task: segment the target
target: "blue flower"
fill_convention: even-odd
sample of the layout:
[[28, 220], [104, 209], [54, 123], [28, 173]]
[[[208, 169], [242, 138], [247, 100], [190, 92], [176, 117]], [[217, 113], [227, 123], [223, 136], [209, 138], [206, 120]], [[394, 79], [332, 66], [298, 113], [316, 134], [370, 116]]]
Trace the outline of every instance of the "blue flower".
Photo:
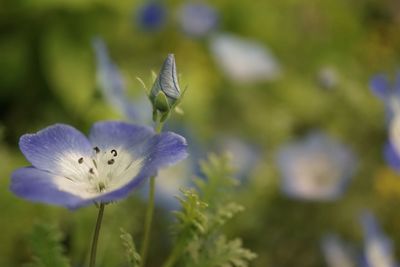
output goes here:
[[156, 31], [161, 29], [164, 25], [166, 21], [167, 13], [166, 7], [161, 3], [157, 1], [149, 1], [149, 2], [140, 7], [137, 12], [137, 21], [140, 27], [141, 28], [148, 31]]
[[197, 37], [203, 37], [210, 33], [217, 26], [218, 22], [218, 15], [215, 9], [208, 5], [201, 3], [188, 3], [183, 5], [180, 11], [179, 18], [180, 24], [183, 32], [190, 36]]
[[400, 157], [398, 153], [396, 151], [392, 143], [391, 142], [387, 142], [384, 147], [384, 157], [388, 165], [395, 170], [395, 171], [400, 172]]
[[374, 76], [370, 81], [370, 85], [372, 92], [384, 102], [385, 106], [386, 114], [386, 118], [389, 135], [389, 139], [384, 147], [384, 157], [387, 163], [396, 171], [400, 172], [400, 156], [399, 152], [400, 146], [400, 141], [398, 133], [400, 130], [400, 70], [397, 75], [397, 78], [393, 85], [391, 85], [386, 75], [382, 74], [378, 74]]
[[137, 102], [130, 101], [126, 91], [126, 87], [121, 74], [116, 64], [110, 58], [105, 44], [103, 40], [99, 38], [95, 38], [93, 41], [93, 45], [97, 61], [97, 75], [99, 86], [104, 96], [111, 106], [118, 110], [122, 115], [132, 121], [143, 123], [150, 121], [151, 107], [146, 98], [144, 97], [142, 101], [135, 101]]
[[70, 126], [62, 124], [55, 124], [44, 129], [35, 134], [27, 134], [22, 136], [19, 143], [20, 149], [32, 166], [21, 168], [12, 173], [11, 189], [16, 195], [32, 201], [64, 206], [71, 208], [76, 208], [93, 203], [106, 203], [122, 199], [149, 177], [155, 175], [159, 168], [176, 163], [186, 157], [186, 142], [184, 138], [171, 132], [156, 134], [151, 128], [122, 122], [108, 121], [95, 123], [90, 131], [88, 139], [82, 133]]
[[225, 135], [217, 138], [217, 143], [212, 146], [217, 148], [218, 154], [227, 153], [231, 156], [231, 161], [234, 168], [235, 177], [236, 177], [242, 181], [244, 181], [251, 173], [259, 162], [260, 161], [261, 153], [260, 149], [254, 144], [248, 143], [248, 142], [237, 137]]
[[320, 133], [315, 133], [309, 135], [302, 141], [286, 145], [279, 151], [278, 160], [278, 164], [282, 175], [281, 182], [282, 190], [289, 196], [295, 198], [313, 200], [333, 200], [339, 197], [344, 190], [355, 168], [356, 163], [355, 156], [348, 148], [327, 136]]
[[366, 267], [396, 267], [397, 265], [394, 258], [394, 253], [392, 243], [385, 235], [382, 231], [378, 223], [372, 213], [366, 211], [361, 218], [361, 222], [363, 227], [365, 243], [364, 241], [364, 259]]
[[227, 77], [234, 82], [243, 83], [253, 83], [263, 81], [275, 80], [280, 74], [280, 67], [278, 62], [269, 50], [262, 44], [255, 41], [242, 38], [241, 37], [229, 34], [217, 34], [211, 38], [210, 48], [217, 64], [218, 64]]
[[383, 74], [378, 74], [372, 77], [370, 81], [370, 87], [373, 93], [385, 103], [386, 115], [389, 122], [394, 114], [392, 113], [400, 111], [400, 71], [399, 71], [395, 82], [392, 86], [389, 81], [387, 76]]
[[335, 235], [326, 235], [322, 240], [322, 245], [321, 243], [323, 253], [328, 266], [331, 267], [355, 267], [358, 265], [353, 251], [348, 244], [344, 243], [340, 238]]

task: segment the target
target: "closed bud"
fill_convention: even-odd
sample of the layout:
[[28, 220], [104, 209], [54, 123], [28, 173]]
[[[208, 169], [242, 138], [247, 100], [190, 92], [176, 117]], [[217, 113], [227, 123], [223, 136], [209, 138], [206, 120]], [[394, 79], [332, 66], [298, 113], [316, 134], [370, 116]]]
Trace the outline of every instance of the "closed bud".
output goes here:
[[164, 62], [158, 75], [154, 83], [149, 95], [150, 100], [153, 106], [153, 111], [156, 115], [159, 111], [164, 119], [166, 118], [171, 110], [178, 104], [181, 96], [177, 75], [176, 68], [175, 59], [173, 54], [169, 54]]

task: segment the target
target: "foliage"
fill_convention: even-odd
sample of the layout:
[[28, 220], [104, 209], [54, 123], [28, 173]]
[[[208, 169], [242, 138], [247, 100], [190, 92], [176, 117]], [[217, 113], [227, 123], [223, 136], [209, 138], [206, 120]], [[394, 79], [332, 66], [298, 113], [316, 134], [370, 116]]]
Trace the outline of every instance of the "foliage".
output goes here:
[[[180, 261], [182, 266], [195, 267], [244, 267], [248, 266], [248, 262], [254, 259], [257, 255], [249, 250], [242, 247], [242, 243], [240, 239], [227, 240], [223, 232], [223, 226], [238, 213], [244, 210], [244, 207], [229, 200], [229, 193], [237, 183], [232, 177], [232, 171], [227, 156], [218, 156], [212, 153], [207, 160], [201, 163], [201, 169], [206, 179], [198, 178], [196, 182], [198, 189], [182, 190], [184, 196], [179, 199], [181, 206], [181, 210], [174, 212], [176, 218], [176, 222], [173, 227], [176, 245], [169, 258], [165, 266], [173, 266], [174, 261]], [[203, 198], [208, 200], [208, 203], [204, 202]]]
[[67, 259], [64, 255], [64, 250], [60, 243], [62, 240], [62, 235], [60, 231], [54, 226], [49, 225], [45, 224], [36, 224], [31, 235], [30, 243], [33, 254], [33, 262], [25, 265], [27, 267], [69, 267], [70, 265]]
[[141, 262], [141, 258], [138, 252], [137, 252], [135, 244], [134, 244], [132, 236], [122, 228], [120, 228], [121, 233], [120, 237], [125, 248], [126, 256], [129, 263], [131, 267], [139, 267]]

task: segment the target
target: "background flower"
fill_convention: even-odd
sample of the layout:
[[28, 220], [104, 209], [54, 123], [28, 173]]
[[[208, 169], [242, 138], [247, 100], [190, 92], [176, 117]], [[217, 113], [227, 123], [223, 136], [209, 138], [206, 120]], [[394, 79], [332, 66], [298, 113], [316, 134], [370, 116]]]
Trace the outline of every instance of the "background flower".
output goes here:
[[136, 20], [140, 28], [147, 31], [157, 31], [162, 29], [166, 22], [167, 18], [167, 10], [166, 6], [162, 2], [162, 0], [156, 1], [158, 0], [149, 0], [144, 4], [140, 7], [138, 9], [136, 13]]
[[281, 186], [284, 193], [291, 197], [313, 200], [333, 200], [340, 196], [343, 192], [355, 168], [355, 158], [353, 154], [349, 149], [335, 140], [321, 133], [312, 133], [302, 140], [291, 144], [286, 145], [280, 150], [278, 158], [278, 164], [282, 175], [281, 180]]
[[366, 267], [396, 267], [397, 265], [394, 256], [394, 252], [391, 240], [385, 235], [379, 225], [374, 216], [371, 212], [365, 212], [361, 218], [361, 223], [363, 227], [364, 237], [364, 255], [365, 259]]
[[322, 249], [326, 262], [329, 267], [354, 267], [358, 266], [355, 258], [354, 251], [351, 250], [349, 246], [342, 241], [338, 236], [334, 235], [326, 235], [322, 240]]
[[189, 2], [182, 5], [179, 11], [179, 16], [178, 18], [183, 32], [190, 36], [195, 37], [203, 37], [209, 34], [213, 30], [215, 29], [218, 23], [218, 15], [216, 10], [209, 5], [199, 2]]
[[234, 82], [249, 83], [272, 80], [276, 79], [280, 72], [280, 67], [277, 61], [270, 51], [265, 46], [253, 40], [249, 40], [232, 34], [223, 33], [212, 36], [210, 43], [210, 48], [216, 62], [227, 77]]
[[98, 38], [93, 39], [93, 46], [97, 61], [97, 76], [99, 87], [103, 95], [112, 107], [119, 111], [121, 115], [127, 118], [131, 121], [141, 123], [150, 121], [151, 106], [146, 96], [141, 99], [134, 101], [128, 94], [124, 80], [119, 70], [117, 65], [113, 62], [108, 53], [106, 45], [103, 40], [97, 37]]

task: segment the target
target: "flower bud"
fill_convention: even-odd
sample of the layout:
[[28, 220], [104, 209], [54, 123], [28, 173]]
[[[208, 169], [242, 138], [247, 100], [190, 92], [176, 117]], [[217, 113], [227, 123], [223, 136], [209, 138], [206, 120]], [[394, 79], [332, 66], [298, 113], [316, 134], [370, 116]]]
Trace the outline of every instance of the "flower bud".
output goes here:
[[179, 102], [181, 94], [178, 81], [176, 69], [175, 59], [173, 54], [169, 54], [164, 62], [158, 75], [154, 83], [149, 95], [150, 100], [153, 106], [153, 118], [157, 118], [158, 113], [160, 113], [162, 120], [166, 119], [169, 113]]

